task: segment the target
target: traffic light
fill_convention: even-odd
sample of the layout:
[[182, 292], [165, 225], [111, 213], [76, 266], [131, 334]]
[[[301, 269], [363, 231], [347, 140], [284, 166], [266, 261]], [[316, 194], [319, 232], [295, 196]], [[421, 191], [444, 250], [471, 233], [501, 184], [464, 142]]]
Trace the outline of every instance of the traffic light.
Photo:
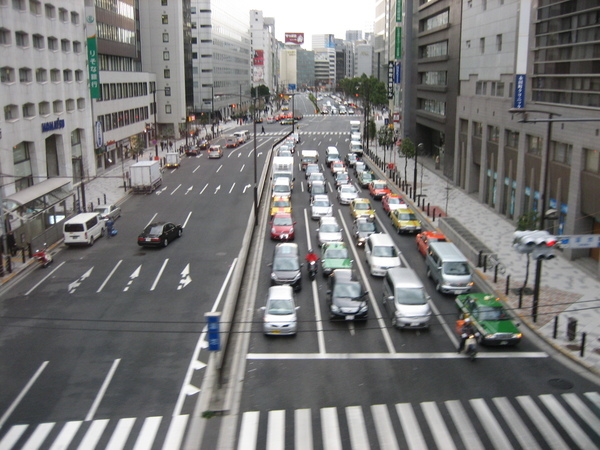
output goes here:
[[518, 231], [514, 233], [513, 247], [520, 253], [532, 255], [533, 259], [538, 260], [547, 260], [552, 259], [556, 256], [555, 252], [558, 242], [557, 238], [546, 231], [538, 230], [532, 231]]

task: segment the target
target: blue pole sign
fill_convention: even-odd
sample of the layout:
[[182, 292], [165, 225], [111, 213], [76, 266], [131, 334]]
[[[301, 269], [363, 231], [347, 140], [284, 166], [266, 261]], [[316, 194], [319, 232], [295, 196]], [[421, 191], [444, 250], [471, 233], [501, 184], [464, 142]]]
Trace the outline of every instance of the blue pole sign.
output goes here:
[[207, 319], [209, 351], [220, 351], [220, 318], [221, 312], [210, 312], [205, 314], [205, 318]]

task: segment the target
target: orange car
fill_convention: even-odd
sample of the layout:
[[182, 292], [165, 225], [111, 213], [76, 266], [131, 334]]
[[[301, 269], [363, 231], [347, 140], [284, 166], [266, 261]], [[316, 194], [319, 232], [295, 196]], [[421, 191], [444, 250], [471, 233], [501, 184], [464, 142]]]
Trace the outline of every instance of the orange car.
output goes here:
[[391, 193], [391, 192], [385, 180], [373, 180], [369, 185], [369, 191], [371, 196], [375, 199], [379, 200], [386, 195]]
[[429, 245], [432, 242], [444, 242], [447, 240], [444, 234], [440, 233], [436, 231], [425, 231], [416, 235], [416, 240], [417, 248], [420, 253], [426, 256], [428, 251]]

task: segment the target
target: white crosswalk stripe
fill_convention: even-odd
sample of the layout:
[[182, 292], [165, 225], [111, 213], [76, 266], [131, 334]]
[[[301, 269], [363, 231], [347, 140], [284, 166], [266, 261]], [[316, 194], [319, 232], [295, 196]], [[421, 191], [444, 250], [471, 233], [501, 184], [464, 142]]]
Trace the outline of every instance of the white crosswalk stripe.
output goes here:
[[[394, 450], [402, 448], [417, 449], [439, 448], [446, 449], [466, 448], [470, 450], [478, 450], [486, 448], [508, 449], [517, 448], [536, 449], [543, 448], [564, 449], [568, 448], [595, 449], [600, 441], [600, 416], [596, 404], [600, 399], [597, 393], [587, 393], [583, 395], [569, 393], [560, 395], [520, 396], [513, 399], [498, 397], [489, 399], [477, 398], [466, 401], [450, 400], [441, 403], [429, 401], [418, 404], [400, 403], [394, 405], [348, 406], [342, 409], [334, 407], [323, 407], [315, 412], [307, 408], [295, 410], [293, 415], [294, 427], [285, 427], [286, 410], [273, 410], [266, 414], [259, 411], [250, 411], [242, 414], [238, 445], [238, 449], [253, 449], [257, 448], [278, 449], [285, 448], [285, 442], [294, 442], [294, 449], [305, 449], [322, 448], [326, 450], [348, 449], [361, 450], [373, 448]], [[313, 436], [311, 414], [319, 415], [322, 441], [318, 442], [318, 436]], [[286, 438], [287, 431], [295, 433], [293, 437]]]

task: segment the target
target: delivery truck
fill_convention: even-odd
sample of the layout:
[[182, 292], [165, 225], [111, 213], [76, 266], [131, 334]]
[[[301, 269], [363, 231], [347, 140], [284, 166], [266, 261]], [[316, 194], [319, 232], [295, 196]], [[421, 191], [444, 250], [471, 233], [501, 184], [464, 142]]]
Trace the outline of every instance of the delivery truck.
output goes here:
[[169, 152], [166, 154], [165, 161], [165, 167], [171, 168], [174, 167], [179, 167], [180, 163], [180, 156], [179, 152]]
[[130, 166], [130, 172], [131, 186], [134, 193], [151, 193], [162, 184], [162, 175], [158, 159], [152, 161], [141, 161]]

